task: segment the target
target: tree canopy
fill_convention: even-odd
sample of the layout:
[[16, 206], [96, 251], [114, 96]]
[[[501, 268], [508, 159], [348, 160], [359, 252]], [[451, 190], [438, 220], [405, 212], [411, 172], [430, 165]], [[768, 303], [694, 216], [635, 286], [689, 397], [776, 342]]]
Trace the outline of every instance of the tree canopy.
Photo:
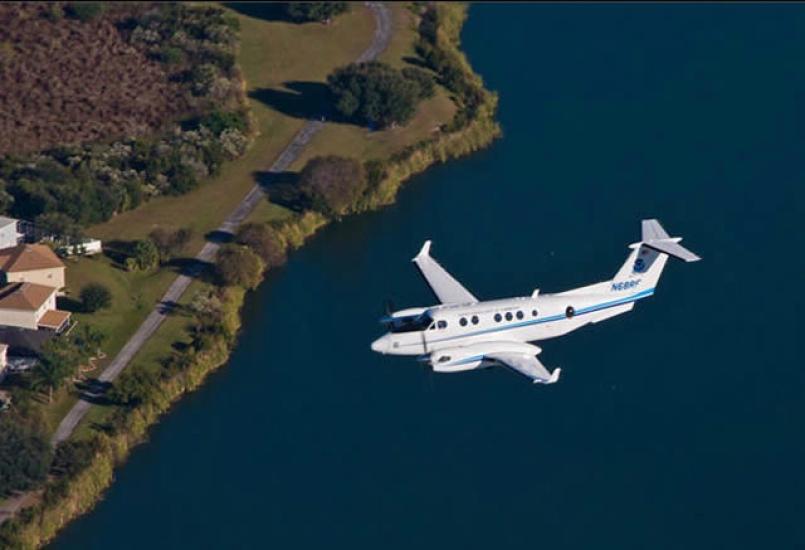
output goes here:
[[405, 124], [413, 117], [420, 101], [434, 94], [433, 80], [429, 73], [415, 68], [408, 68], [400, 71], [384, 63], [372, 62], [353, 64], [338, 69], [328, 77], [329, 88], [334, 97], [336, 110], [343, 116], [360, 124], [384, 127], [395, 124]]
[[5, 414], [0, 417], [0, 496], [6, 496], [13, 491], [29, 489], [44, 481], [46, 477], [51, 460], [51, 449], [43, 432], [27, 424], [21, 419], [13, 415]]
[[108, 308], [111, 304], [112, 296], [110, 291], [105, 285], [98, 283], [90, 283], [81, 288], [80, 294], [80, 299], [85, 312], [92, 313], [99, 310]]
[[260, 283], [264, 265], [263, 261], [249, 248], [235, 244], [227, 244], [218, 251], [216, 262], [216, 271], [221, 284], [228, 286], [238, 286], [248, 289], [253, 289]]
[[286, 260], [286, 244], [278, 235], [276, 231], [266, 224], [258, 223], [247, 223], [240, 227], [236, 236], [236, 242], [248, 247], [264, 261], [266, 270], [284, 264]]
[[301, 173], [299, 183], [300, 190], [309, 201], [313, 208], [327, 215], [334, 216], [341, 216], [353, 210], [356, 204], [366, 189], [367, 183], [365, 170], [362, 164], [356, 160], [335, 156], [314, 157], [306, 164]]

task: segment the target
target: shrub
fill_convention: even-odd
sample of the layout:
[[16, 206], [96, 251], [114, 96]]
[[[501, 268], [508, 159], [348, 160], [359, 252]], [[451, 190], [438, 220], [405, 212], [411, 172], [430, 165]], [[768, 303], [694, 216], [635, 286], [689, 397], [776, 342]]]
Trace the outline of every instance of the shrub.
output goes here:
[[418, 84], [420, 93], [419, 94], [419, 99], [427, 99], [433, 97], [435, 93], [435, 85], [434, 78], [427, 71], [414, 67], [407, 67], [402, 70], [402, 76], [409, 80], [414, 81]]
[[292, 21], [301, 22], [317, 21], [322, 22], [327, 21], [338, 15], [348, 11], [349, 5], [345, 2], [290, 2], [285, 4], [286, 14]]
[[135, 241], [132, 247], [130, 257], [126, 259], [126, 268], [130, 271], [147, 271], [156, 267], [159, 263], [159, 252], [155, 244], [150, 240]]
[[433, 84], [426, 79], [428, 75], [418, 70], [409, 70], [404, 73], [384, 63], [376, 62], [352, 64], [337, 70], [328, 77], [328, 84], [335, 101], [335, 107], [340, 114], [359, 123], [384, 127], [394, 124], [404, 124], [412, 118], [421, 99], [433, 94]]
[[238, 286], [248, 289], [255, 289], [260, 282], [264, 266], [263, 260], [247, 247], [235, 244], [226, 244], [218, 252], [216, 260], [216, 272], [220, 283], [225, 286]]
[[85, 312], [92, 313], [110, 307], [112, 298], [110, 290], [102, 284], [98, 283], [91, 283], [84, 286], [80, 292], [80, 299]]
[[154, 244], [158, 251], [160, 262], [164, 263], [170, 260], [180, 253], [189, 241], [192, 235], [192, 231], [188, 228], [184, 228], [173, 230], [157, 227], [149, 233], [149, 238]]
[[286, 260], [286, 247], [284, 241], [278, 236], [276, 232], [266, 224], [252, 223], [247, 223], [240, 228], [236, 236], [236, 242], [246, 246], [261, 258], [265, 265], [266, 270], [284, 264]]
[[62, 443], [57, 447], [51, 468], [55, 473], [71, 477], [82, 471], [90, 465], [93, 458], [99, 449], [99, 441], [95, 438], [87, 440], [67, 441]]
[[126, 370], [114, 383], [107, 396], [111, 401], [119, 405], [127, 407], [134, 408], [153, 399], [159, 390], [159, 385], [157, 380], [142, 369], [139, 369], [135, 367]]
[[341, 216], [353, 210], [359, 199], [366, 189], [366, 174], [363, 166], [358, 160], [334, 156], [312, 158], [305, 166], [300, 175], [299, 185], [301, 191], [315, 210], [331, 216]]

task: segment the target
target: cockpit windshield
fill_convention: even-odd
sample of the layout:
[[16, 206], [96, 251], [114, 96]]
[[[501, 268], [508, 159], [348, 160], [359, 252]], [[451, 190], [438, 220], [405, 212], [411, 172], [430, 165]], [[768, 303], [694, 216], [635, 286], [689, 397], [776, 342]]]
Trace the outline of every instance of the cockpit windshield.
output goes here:
[[419, 315], [402, 317], [392, 319], [388, 324], [389, 331], [393, 333], [400, 333], [422, 331], [427, 329], [433, 322], [433, 320], [427, 312]]

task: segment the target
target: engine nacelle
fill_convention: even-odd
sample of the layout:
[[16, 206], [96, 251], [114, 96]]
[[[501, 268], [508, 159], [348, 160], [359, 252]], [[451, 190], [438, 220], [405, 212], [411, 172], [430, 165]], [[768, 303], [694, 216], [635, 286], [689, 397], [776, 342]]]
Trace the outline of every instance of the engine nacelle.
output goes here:
[[463, 347], [455, 347], [432, 352], [429, 363], [435, 372], [450, 373], [471, 370], [481, 367], [484, 359], [483, 355]]
[[428, 361], [435, 372], [448, 373], [466, 371], [486, 367], [492, 365], [493, 361], [485, 360], [485, 355], [497, 352], [509, 352], [514, 351], [534, 355], [541, 353], [541, 348], [530, 344], [509, 342], [486, 342], [465, 346], [438, 350], [431, 353]]

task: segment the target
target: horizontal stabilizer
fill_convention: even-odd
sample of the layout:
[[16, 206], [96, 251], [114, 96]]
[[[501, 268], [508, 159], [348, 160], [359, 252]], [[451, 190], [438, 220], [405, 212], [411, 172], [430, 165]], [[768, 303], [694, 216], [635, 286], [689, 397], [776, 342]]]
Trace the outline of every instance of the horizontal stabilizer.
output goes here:
[[671, 239], [659, 240], [644, 242], [644, 245], [648, 247], [685, 261], [688, 262], [700, 261], [700, 257]]
[[670, 237], [661, 225], [657, 219], [650, 219], [641, 221], [642, 237], [642, 244], [659, 252], [667, 254], [687, 262], [692, 262], [700, 260], [700, 257], [679, 244], [682, 239], [679, 237]]

